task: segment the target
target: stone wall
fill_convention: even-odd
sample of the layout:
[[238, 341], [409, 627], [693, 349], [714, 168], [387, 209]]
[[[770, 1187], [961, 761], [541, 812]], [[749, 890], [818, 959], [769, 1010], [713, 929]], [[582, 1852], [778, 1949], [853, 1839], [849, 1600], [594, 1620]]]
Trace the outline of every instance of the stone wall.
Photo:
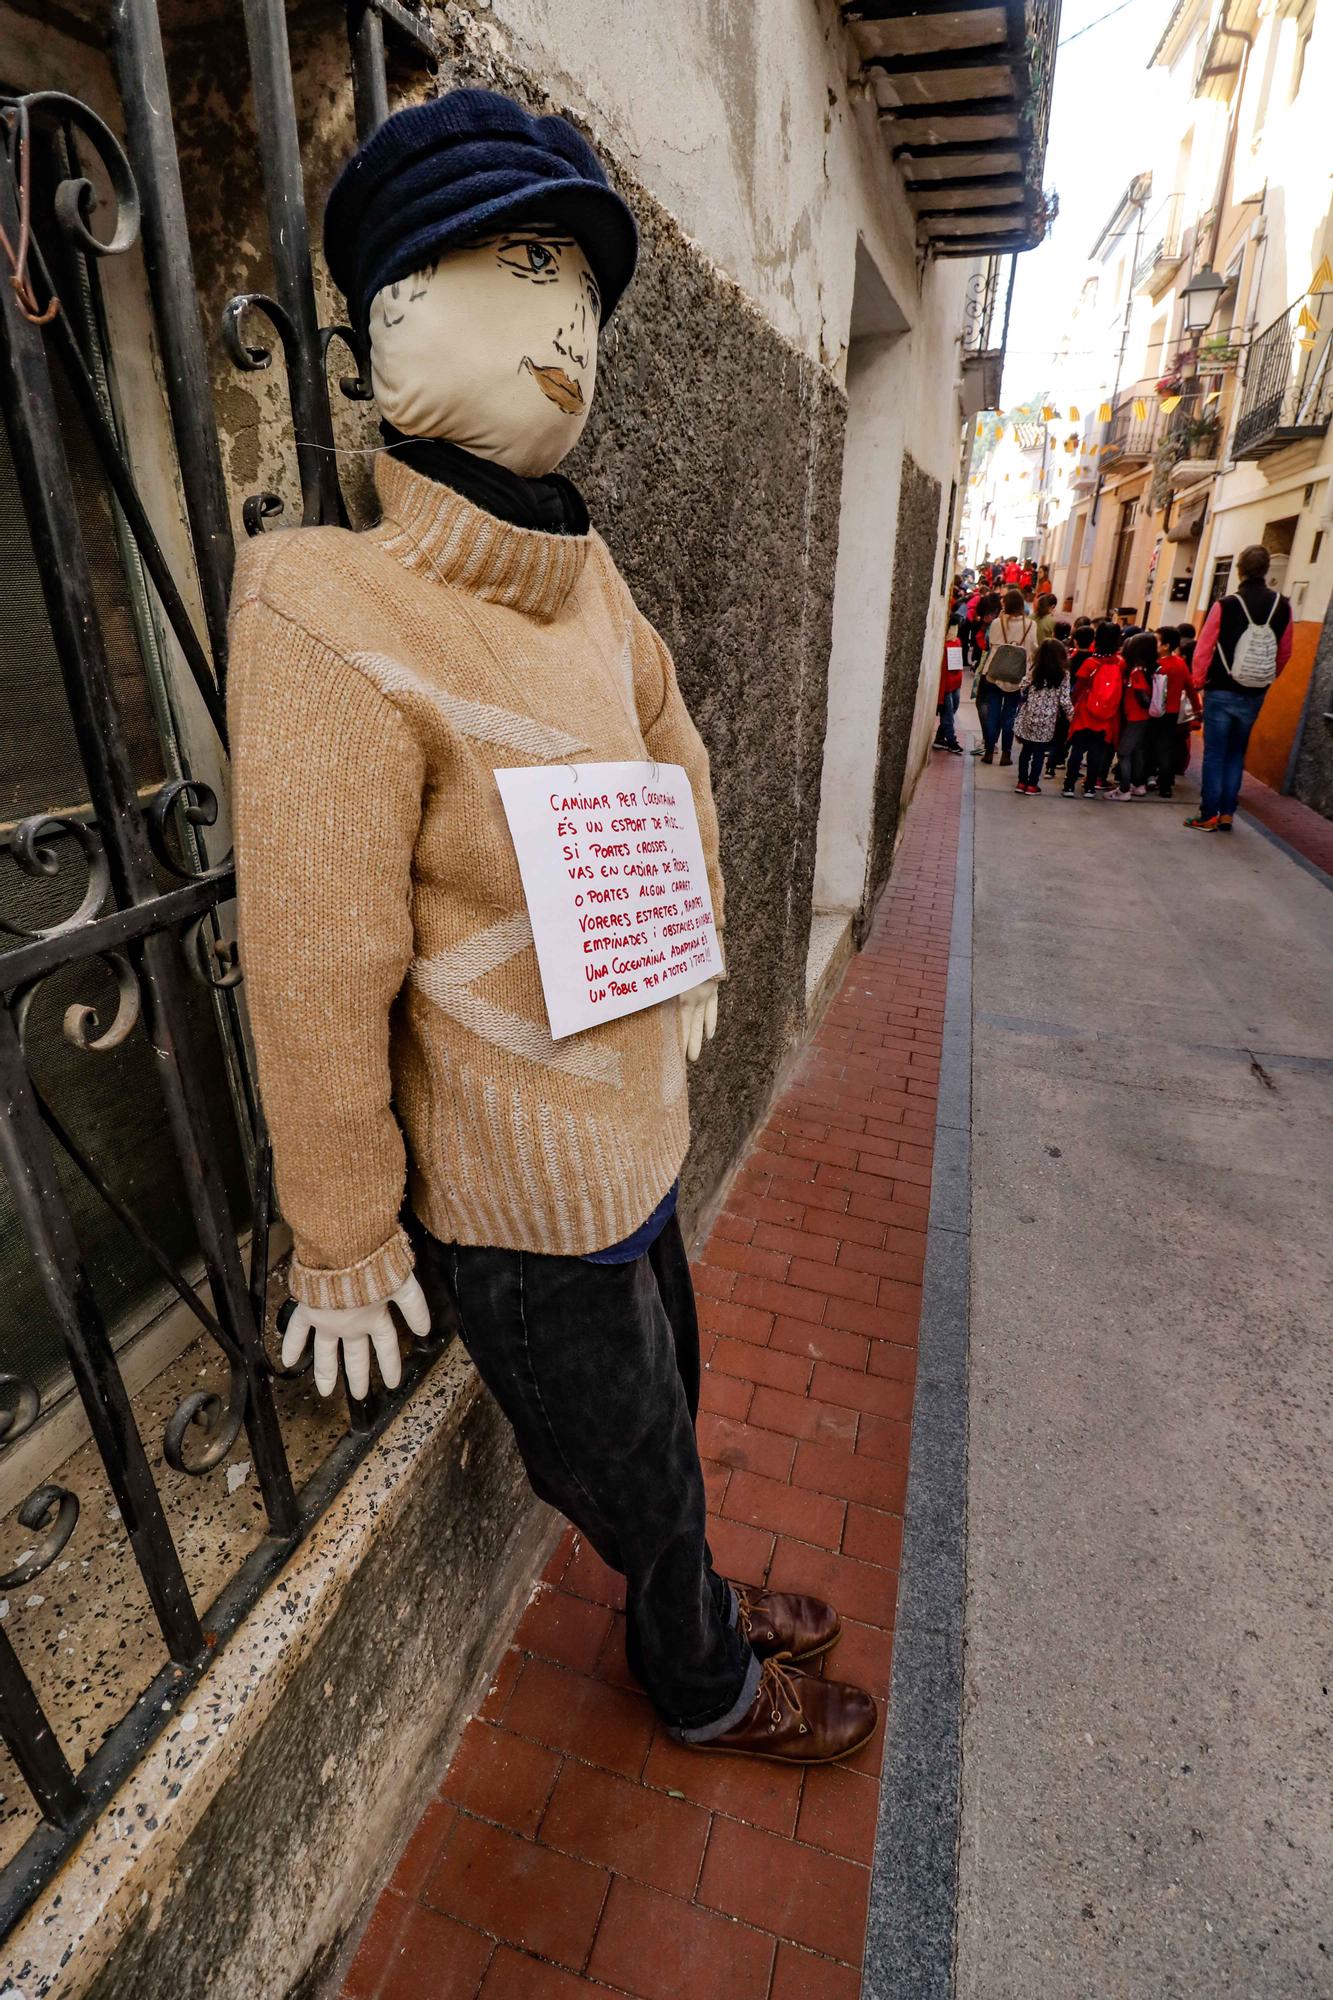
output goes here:
[[[845, 400], [829, 373], [785, 340], [613, 158], [605, 162], [639, 217], [642, 245], [638, 277], [604, 338], [595, 404], [584, 440], [564, 468], [577, 480], [639, 603], [673, 650], [684, 695], [709, 749], [722, 830], [729, 963], [716, 1044], [692, 1076], [694, 1136], [684, 1187], [687, 1220], [709, 1201], [765, 1108], [778, 1067], [801, 1029], [824, 725]], [[271, 288], [240, 21], [233, 16], [172, 44], [173, 81], [201, 292], [210, 328], [233, 291]], [[290, 23], [307, 195], [316, 244], [324, 194], [354, 142], [340, 9], [306, 9]], [[287, 521], [300, 517], [281, 360], [263, 374], [240, 374], [217, 347], [215, 385], [236, 519], [244, 496], [267, 486], [283, 495]], [[452, 11], [443, 18], [452, 38], [440, 86], [482, 82], [541, 107], [541, 92]], [[334, 397], [349, 505], [362, 521], [371, 511], [365, 452], [378, 441], [371, 408]], [[323, 320], [342, 316], [316, 254]]]
[[910, 454], [904, 453], [894, 554], [894, 576], [879, 735], [879, 756], [875, 784], [864, 918], [868, 917], [890, 873], [896, 839], [912, 728], [923, 671], [923, 653], [933, 600], [938, 591], [941, 482], [922, 470]]

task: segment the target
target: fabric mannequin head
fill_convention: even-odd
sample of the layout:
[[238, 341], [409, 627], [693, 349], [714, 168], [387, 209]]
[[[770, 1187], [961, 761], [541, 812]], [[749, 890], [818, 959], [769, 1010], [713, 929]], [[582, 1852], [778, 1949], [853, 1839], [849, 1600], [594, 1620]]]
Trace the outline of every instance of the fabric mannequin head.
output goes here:
[[597, 338], [633, 274], [638, 236], [631, 211], [614, 191], [589, 143], [563, 117], [536, 117], [498, 93], [464, 89], [394, 114], [357, 149], [329, 195], [323, 240], [330, 273], [347, 297], [353, 324], [370, 345], [373, 383], [383, 416], [410, 436], [442, 438], [525, 475], [549, 473], [572, 447], [586, 422], [595, 383]]
[[538, 220], [442, 253], [437, 262], [378, 291], [370, 305], [369, 326], [373, 386], [381, 414], [408, 436], [443, 438], [522, 475], [549, 474], [576, 444], [586, 423], [595, 387], [601, 298], [598, 281], [576, 237]]

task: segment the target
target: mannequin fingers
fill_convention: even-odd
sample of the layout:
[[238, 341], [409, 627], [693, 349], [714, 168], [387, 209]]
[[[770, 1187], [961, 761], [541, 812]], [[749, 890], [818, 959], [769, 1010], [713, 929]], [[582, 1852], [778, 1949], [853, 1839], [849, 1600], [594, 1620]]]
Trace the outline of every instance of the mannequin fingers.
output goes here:
[[704, 1010], [705, 1038], [710, 1041], [714, 1038], [716, 1030], [718, 1011], [718, 994], [715, 985], [708, 996]]
[[370, 1336], [366, 1334], [344, 1336], [342, 1343], [343, 1360], [349, 1394], [358, 1399], [364, 1399], [369, 1392], [370, 1376]]
[[300, 1361], [305, 1349], [312, 1325], [309, 1309], [298, 1303], [290, 1318], [284, 1333], [281, 1350], [281, 1364], [286, 1369], [294, 1369]]
[[410, 1330], [416, 1337], [424, 1339], [430, 1334], [432, 1324], [430, 1307], [418, 1280], [412, 1274], [394, 1296], [392, 1303], [397, 1306]]
[[316, 1329], [314, 1340], [314, 1364], [313, 1369], [316, 1387], [320, 1395], [325, 1397], [331, 1394], [337, 1382], [339, 1338], [336, 1333]]
[[373, 1345], [380, 1376], [385, 1386], [390, 1389], [398, 1388], [401, 1378], [401, 1352], [397, 1331], [390, 1314], [386, 1310], [371, 1331], [370, 1340]]
[[692, 1063], [698, 1058], [702, 1047], [703, 1035], [703, 1008], [694, 1000], [689, 1007], [689, 1035], [687, 1049], [688, 1060]]

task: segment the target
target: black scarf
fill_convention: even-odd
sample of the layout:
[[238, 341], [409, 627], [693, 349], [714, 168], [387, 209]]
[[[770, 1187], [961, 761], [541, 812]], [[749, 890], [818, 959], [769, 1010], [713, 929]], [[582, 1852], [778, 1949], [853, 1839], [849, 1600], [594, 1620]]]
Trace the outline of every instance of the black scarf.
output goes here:
[[543, 477], [527, 477], [443, 439], [406, 437], [385, 420], [379, 428], [392, 453], [418, 473], [446, 485], [489, 514], [523, 528], [550, 533], [583, 536], [589, 532], [590, 518], [585, 502], [575, 485], [557, 472]]

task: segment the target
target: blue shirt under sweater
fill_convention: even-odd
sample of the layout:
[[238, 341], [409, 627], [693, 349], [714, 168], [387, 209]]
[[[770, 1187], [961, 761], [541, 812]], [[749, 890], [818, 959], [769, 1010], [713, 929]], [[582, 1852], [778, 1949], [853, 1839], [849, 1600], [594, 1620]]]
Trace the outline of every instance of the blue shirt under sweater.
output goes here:
[[677, 1179], [651, 1214], [635, 1231], [619, 1242], [601, 1251], [585, 1255], [581, 1260], [597, 1264], [620, 1264], [629, 1262], [646, 1252], [657, 1239], [675, 1212], [678, 1199], [679, 1183]]

